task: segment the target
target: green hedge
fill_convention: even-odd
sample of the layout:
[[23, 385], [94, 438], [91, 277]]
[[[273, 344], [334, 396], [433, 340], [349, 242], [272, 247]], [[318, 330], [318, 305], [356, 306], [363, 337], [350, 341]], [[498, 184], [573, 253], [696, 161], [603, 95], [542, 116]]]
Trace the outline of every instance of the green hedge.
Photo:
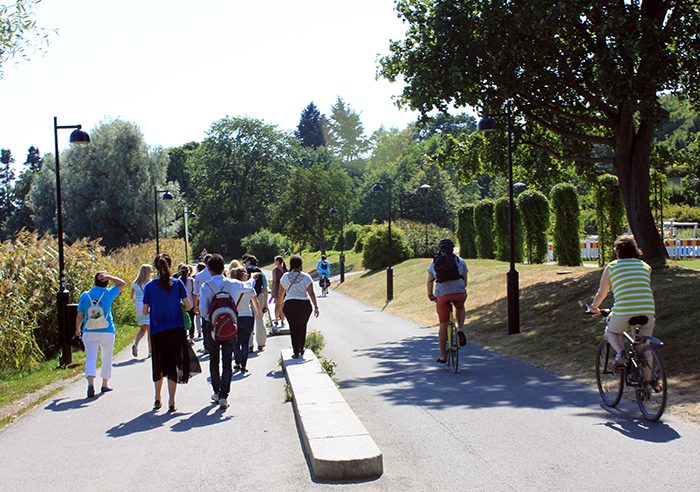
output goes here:
[[[363, 249], [362, 266], [367, 269], [372, 270], [376, 270], [387, 266], [388, 240], [388, 227], [386, 224], [374, 225], [363, 240]], [[410, 257], [410, 248], [404, 239], [402, 230], [392, 227], [392, 265]]]
[[256, 256], [260, 264], [267, 264], [272, 262], [275, 256], [280, 255], [285, 256], [292, 252], [292, 242], [285, 236], [278, 233], [274, 233], [267, 229], [262, 229], [256, 233], [248, 236], [241, 240], [241, 244], [245, 252]]
[[[495, 240], [496, 258], [502, 261], [510, 261], [509, 212], [509, 200], [507, 196], [496, 200], [494, 208], [494, 226]], [[514, 257], [515, 262], [523, 262], [523, 237], [519, 211], [516, 201], [514, 211], [515, 248]]]
[[437, 252], [438, 245], [441, 239], [448, 238], [455, 241], [456, 237], [454, 233], [448, 229], [432, 224], [428, 224], [428, 241], [426, 245], [426, 228], [425, 223], [403, 219], [399, 219], [392, 223], [392, 234], [394, 225], [401, 230], [404, 240], [410, 249], [410, 257], [421, 258], [433, 258]]
[[477, 203], [474, 213], [474, 222], [476, 233], [476, 245], [478, 258], [487, 259], [491, 259], [495, 258], [494, 249], [493, 227], [494, 207], [494, 202], [490, 199], [484, 199]]
[[559, 183], [552, 188], [550, 195], [550, 200], [553, 212], [553, 224], [554, 254], [559, 265], [572, 266], [581, 266], [581, 256], [579, 230], [580, 213], [578, 195], [574, 186], [568, 183]]
[[460, 256], [463, 258], [477, 258], [476, 235], [476, 231], [474, 223], [475, 204], [467, 204], [459, 209], [458, 214], [457, 235], [459, 246]]
[[616, 238], [623, 233], [625, 217], [625, 210], [621, 193], [619, 186], [619, 181], [616, 176], [609, 174], [604, 174], [597, 178], [595, 190], [596, 216], [597, 220], [600, 252], [599, 259], [599, 264], [603, 265], [615, 259], [614, 249], [613, 245]]
[[533, 190], [527, 190], [519, 195], [517, 199], [517, 203], [520, 210], [527, 254], [527, 259], [529, 263], [545, 263], [547, 256], [547, 231], [549, 227], [549, 202], [547, 198], [543, 193]]

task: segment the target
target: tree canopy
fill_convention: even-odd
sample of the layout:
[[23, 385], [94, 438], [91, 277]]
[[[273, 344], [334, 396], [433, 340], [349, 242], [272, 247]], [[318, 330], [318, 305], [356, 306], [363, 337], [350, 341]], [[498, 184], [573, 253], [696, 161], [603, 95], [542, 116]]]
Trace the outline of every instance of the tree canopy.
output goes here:
[[315, 148], [327, 145], [327, 133], [325, 117], [321, 113], [312, 101], [302, 112], [300, 119], [295, 135], [301, 142], [304, 147], [310, 147]]
[[506, 101], [512, 101], [517, 111], [518, 141], [539, 149], [558, 159], [576, 161], [582, 164], [612, 163], [620, 180], [629, 224], [648, 260], [662, 264], [665, 253], [653, 220], [649, 204], [649, 161], [653, 133], [664, 115], [659, 99], [661, 91], [684, 91], [697, 101], [700, 84], [700, 16], [697, 2], [651, 0], [582, 2], [575, 0], [536, 0], [525, 6], [518, 2], [475, 0], [456, 2], [449, 0], [398, 0], [398, 13], [409, 24], [404, 40], [391, 42], [391, 54], [381, 59], [381, 73], [392, 81], [402, 76], [407, 83], [400, 102], [425, 113], [435, 108], [446, 110], [450, 106], [474, 106], [485, 112], [503, 112]]

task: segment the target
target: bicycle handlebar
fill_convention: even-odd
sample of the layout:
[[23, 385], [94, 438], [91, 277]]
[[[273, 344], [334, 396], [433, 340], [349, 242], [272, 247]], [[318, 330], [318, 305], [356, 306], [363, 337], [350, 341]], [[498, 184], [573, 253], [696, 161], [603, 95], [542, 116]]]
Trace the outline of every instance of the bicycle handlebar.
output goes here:
[[[583, 310], [584, 310], [584, 314], [594, 316], [598, 315], [598, 313], [595, 313], [591, 312], [591, 306], [588, 304], [582, 304]], [[604, 316], [608, 316], [612, 310], [608, 309], [599, 308], [600, 314], [600, 315]]]

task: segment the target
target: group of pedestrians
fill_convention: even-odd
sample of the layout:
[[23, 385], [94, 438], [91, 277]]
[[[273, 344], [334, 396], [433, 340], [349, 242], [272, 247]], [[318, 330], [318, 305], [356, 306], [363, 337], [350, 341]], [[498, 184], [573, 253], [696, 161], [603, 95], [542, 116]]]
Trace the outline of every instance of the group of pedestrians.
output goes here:
[[[131, 286], [139, 330], [132, 346], [132, 355], [137, 358], [139, 344], [145, 337], [148, 343], [154, 386], [154, 410], [161, 409], [163, 380], [168, 379], [168, 411], [175, 412], [177, 384], [186, 384], [190, 377], [202, 371], [193, 347], [195, 330], [203, 337], [204, 353], [209, 355], [209, 366], [213, 393], [210, 399], [223, 409], [227, 408], [233, 372], [248, 373], [248, 359], [256, 344], [259, 351], [264, 350], [267, 334], [263, 316], [267, 310], [269, 285], [254, 256], [245, 255], [240, 262], [234, 259], [227, 267], [221, 254], [208, 254], [198, 266], [196, 276], [189, 265], [180, 266], [177, 273], [173, 272], [171, 256], [165, 253], [156, 256], [152, 265], [143, 264]], [[95, 286], [81, 295], [76, 326], [76, 336], [82, 336], [86, 351], [85, 373], [88, 383], [87, 397], [94, 397], [98, 350], [102, 351], [101, 392], [112, 391], [109, 385], [115, 336], [115, 328], [112, 313], [112, 303], [121, 292], [126, 282], [105, 272], [97, 272], [94, 280]], [[276, 257], [271, 289], [275, 305], [273, 329], [282, 327], [286, 319], [289, 325], [294, 359], [303, 356], [308, 321], [312, 313], [319, 314], [311, 276], [302, 271], [302, 257], [292, 256], [288, 272], [283, 257]], [[235, 313], [235, 336], [225, 337], [220, 316], [228, 305]], [[157, 273], [157, 279], [151, 279], [154, 269]]]

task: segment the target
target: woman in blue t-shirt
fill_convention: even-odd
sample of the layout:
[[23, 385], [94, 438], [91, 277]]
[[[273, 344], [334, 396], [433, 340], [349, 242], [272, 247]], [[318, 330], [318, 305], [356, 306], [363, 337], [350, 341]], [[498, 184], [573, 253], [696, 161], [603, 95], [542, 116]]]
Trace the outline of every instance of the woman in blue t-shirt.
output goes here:
[[202, 372], [199, 363], [188, 342], [184, 326], [183, 313], [181, 307], [181, 301], [188, 311], [192, 308], [185, 286], [179, 279], [172, 277], [172, 261], [168, 253], [157, 256], [154, 262], [159, 275], [159, 279], [150, 281], [144, 288], [143, 313], [149, 314], [152, 351], [152, 375], [155, 386], [155, 397], [154, 410], [161, 408], [161, 391], [164, 376], [168, 378], [169, 402], [169, 412], [176, 412], [175, 397], [177, 383], [186, 384], [192, 375]]

